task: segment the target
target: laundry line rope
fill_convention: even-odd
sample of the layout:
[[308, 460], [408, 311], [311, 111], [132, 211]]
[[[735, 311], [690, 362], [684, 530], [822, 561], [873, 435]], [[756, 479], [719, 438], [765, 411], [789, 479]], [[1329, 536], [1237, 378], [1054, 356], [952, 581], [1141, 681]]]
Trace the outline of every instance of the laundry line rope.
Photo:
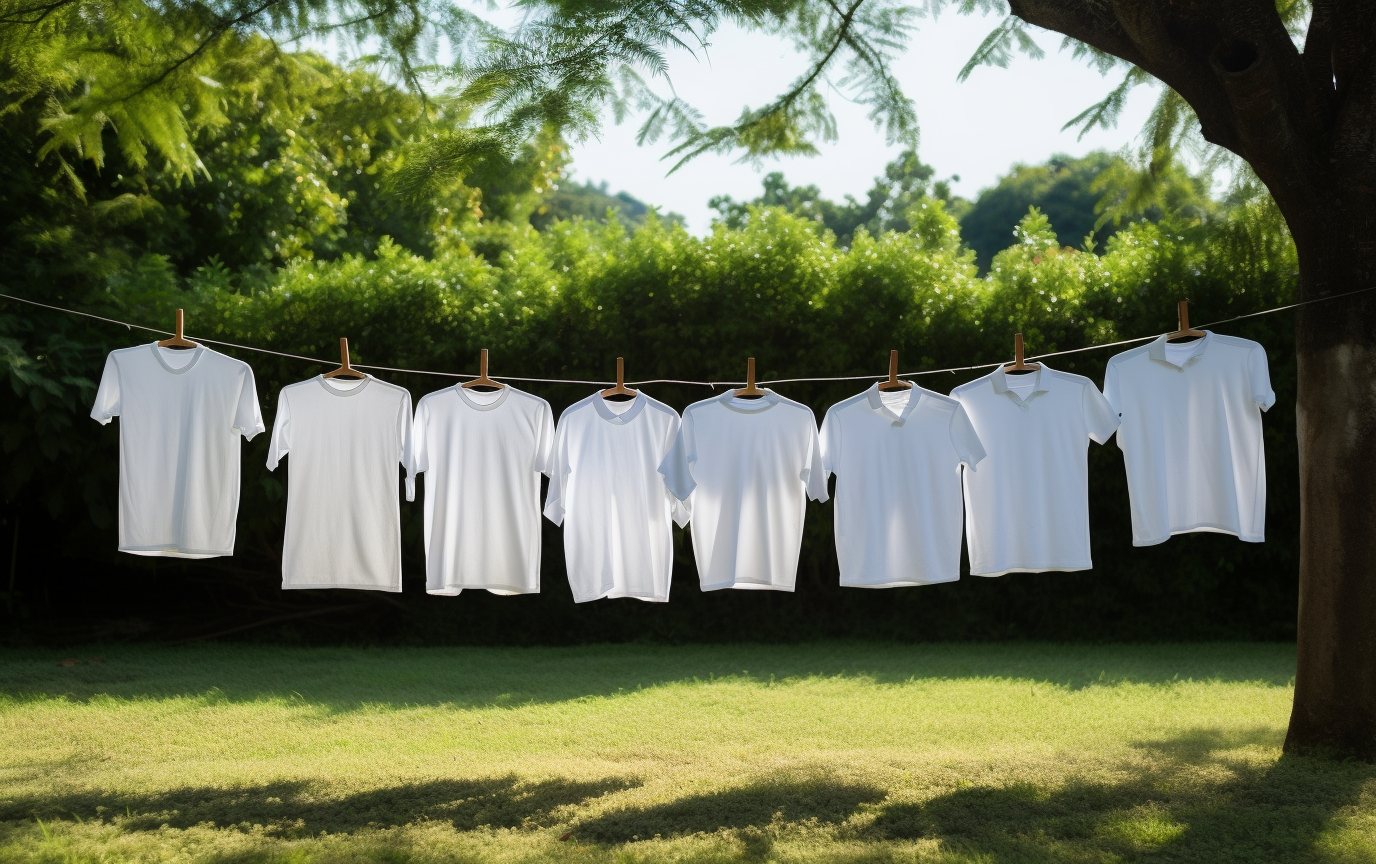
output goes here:
[[[1212, 328], [1251, 318], [1352, 296], [1376, 290], [1373, 286], [1240, 315], [1198, 326], [1198, 330]], [[0, 293], [0, 298], [160, 335], [172, 335], [171, 331], [149, 327], [7, 294]], [[328, 366], [336, 365], [335, 360], [325, 360], [254, 346], [198, 337], [197, 341], [233, 349], [261, 353]], [[1031, 361], [1135, 344], [1159, 338], [1160, 333], [1153, 335], [1028, 356], [1024, 360]], [[887, 379], [887, 374], [786, 378], [758, 381], [758, 385], [816, 382]], [[355, 363], [352, 368], [397, 373], [469, 379], [479, 377], [474, 374], [412, 369]], [[673, 379], [648, 379], [626, 382], [626, 386], [641, 386], [655, 384], [675, 384], [716, 388], [744, 385], [745, 381], [700, 381]], [[538, 378], [501, 375], [489, 377], [498, 380], [538, 383], [608, 386], [616, 382], [605, 380]], [[899, 377], [904, 378], [990, 369], [1004, 365], [1007, 360], [990, 363], [899, 373]]]

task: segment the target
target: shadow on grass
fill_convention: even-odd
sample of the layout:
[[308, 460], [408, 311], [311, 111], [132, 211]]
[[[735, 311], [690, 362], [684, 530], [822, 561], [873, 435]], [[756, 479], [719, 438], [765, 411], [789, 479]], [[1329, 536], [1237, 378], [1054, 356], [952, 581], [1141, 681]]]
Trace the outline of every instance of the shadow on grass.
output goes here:
[[[938, 839], [947, 850], [987, 864], [1135, 860], [1198, 862], [1205, 864], [1316, 861], [1315, 844], [1336, 813], [1357, 803], [1364, 785], [1376, 781], [1376, 766], [1288, 756], [1261, 767], [1229, 757], [1222, 751], [1271, 740], [1270, 732], [1226, 734], [1211, 730], [1197, 730], [1181, 737], [1138, 745], [1159, 757], [1158, 766], [1120, 784], [1073, 782], [1053, 790], [1027, 785], [963, 788], [919, 804], [891, 804], [881, 807], [874, 821], [859, 832], [860, 840]], [[1219, 768], [1224, 779], [1215, 781], [1188, 769]]]
[[1293, 646], [1263, 644], [1132, 645], [980, 644], [914, 644], [841, 642], [793, 645], [656, 646], [598, 645], [567, 648], [443, 648], [421, 649], [293, 648], [219, 645], [184, 647], [122, 646], [85, 652], [105, 655], [104, 663], [57, 667], [61, 653], [0, 650], [0, 698], [21, 702], [61, 699], [83, 703], [92, 699], [197, 698], [209, 703], [283, 699], [339, 713], [365, 706], [452, 706], [458, 708], [496, 708], [553, 703], [587, 697], [613, 697], [668, 685], [728, 679], [759, 683], [816, 678], [846, 678], [882, 686], [920, 680], [1006, 679], [1038, 682], [1073, 690], [1127, 682], [1165, 685], [1188, 680], [1250, 683], [1278, 687], [1289, 686], [1294, 667]]
[[579, 805], [602, 795], [639, 785], [637, 781], [619, 778], [585, 782], [562, 780], [523, 782], [514, 777], [476, 780], [448, 780], [406, 784], [327, 798], [306, 783], [284, 782], [237, 788], [185, 787], [153, 795], [87, 794], [10, 800], [0, 806], [0, 822], [33, 818], [101, 820], [130, 832], [156, 830], [163, 825], [182, 829], [207, 824], [226, 829], [246, 829], [261, 825], [273, 836], [295, 837], [393, 827], [424, 821], [443, 821], [462, 831], [488, 826], [495, 828], [545, 827], [561, 808]]
[[[810, 822], [832, 824], [844, 823], [864, 805], [883, 801], [886, 791], [876, 786], [823, 779], [793, 781], [766, 781], [726, 790], [693, 796], [645, 808], [617, 810], [580, 824], [573, 833], [579, 840], [605, 844], [617, 844], [658, 837], [666, 838], [725, 830], [739, 831]], [[758, 836], [757, 832], [745, 836]]]

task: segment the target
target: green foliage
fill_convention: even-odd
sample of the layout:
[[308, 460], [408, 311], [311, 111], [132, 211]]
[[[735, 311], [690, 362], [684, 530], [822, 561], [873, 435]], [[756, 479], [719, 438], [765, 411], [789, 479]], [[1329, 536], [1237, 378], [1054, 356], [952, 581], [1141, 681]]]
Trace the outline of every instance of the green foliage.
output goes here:
[[935, 170], [920, 161], [915, 151], [909, 149], [885, 166], [884, 175], [877, 177], [863, 204], [849, 195], [841, 205], [825, 199], [815, 185], [790, 187], [781, 172], [772, 172], [765, 177], [763, 194], [750, 202], [737, 202], [730, 196], [716, 196], [709, 201], [709, 206], [717, 210], [723, 223], [729, 227], [739, 228], [747, 221], [752, 208], [779, 207], [814, 221], [834, 234], [841, 246], [848, 247], [858, 229], [862, 227], [873, 236], [889, 230], [904, 232], [910, 229], [909, 216], [913, 208], [923, 202], [929, 194], [942, 199], [951, 198], [946, 181], [929, 184]]
[[[545, 197], [531, 217], [531, 223], [538, 229], [543, 230], [555, 222], [577, 219], [600, 221], [608, 218], [609, 211], [615, 211], [622, 221], [630, 225], [643, 225], [653, 208], [624, 190], [611, 195], [606, 180], [596, 186], [590, 181], [582, 184], [576, 183], [554, 184], [553, 192]], [[661, 217], [671, 222], [684, 222], [680, 214], [668, 213]]]
[[1168, 213], [1191, 221], [1205, 217], [1214, 207], [1207, 194], [1207, 178], [1192, 178], [1176, 165], [1169, 166], [1164, 175], [1153, 180], [1150, 196], [1142, 190], [1141, 174], [1120, 157], [1100, 151], [1079, 158], [1057, 155], [1041, 165], [1017, 165], [991, 189], [984, 190], [960, 219], [963, 238], [977, 254], [977, 262], [983, 272], [997, 252], [1010, 244], [1009, 229], [1033, 207], [1045, 214], [1055, 226], [1060, 245], [1081, 246], [1087, 239], [1100, 248], [1119, 224], [1143, 219], [1158, 220]]

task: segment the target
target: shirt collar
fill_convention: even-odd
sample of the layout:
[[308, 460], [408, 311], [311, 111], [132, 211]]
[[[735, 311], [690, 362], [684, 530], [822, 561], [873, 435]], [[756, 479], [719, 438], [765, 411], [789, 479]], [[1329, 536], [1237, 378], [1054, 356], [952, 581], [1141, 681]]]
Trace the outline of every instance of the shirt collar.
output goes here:
[[895, 416], [892, 411], [884, 405], [878, 381], [865, 391], [870, 407], [897, 426], [902, 426], [916, 407], [922, 397], [922, 390], [915, 385], [910, 389], [908, 398], [901, 412]]
[[[990, 377], [996, 393], [1018, 395], [1008, 387], [1007, 376], [1003, 366], [998, 366]], [[1047, 387], [1043, 385], [1043, 377], [1048, 368], [1041, 364], [1035, 372], [1030, 373], [1033, 377], [1034, 383], [1030, 396], [1040, 393], [1047, 392]]]
[[[1176, 366], [1167, 358], [1166, 347], [1169, 334], [1163, 334], [1148, 344], [1147, 352], [1150, 359]], [[1212, 331], [1203, 331], [1205, 336], [1196, 341], [1197, 348], [1190, 358], [1187, 363], [1203, 356], [1212, 340]]]

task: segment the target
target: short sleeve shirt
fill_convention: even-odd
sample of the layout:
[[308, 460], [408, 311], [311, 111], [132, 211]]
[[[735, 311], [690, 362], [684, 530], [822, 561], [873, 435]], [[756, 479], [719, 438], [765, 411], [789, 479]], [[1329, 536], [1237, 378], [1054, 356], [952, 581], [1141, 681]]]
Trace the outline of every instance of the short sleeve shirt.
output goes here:
[[540, 477], [549, 473], [555, 430], [552, 412], [546, 400], [509, 386], [493, 392], [480, 392], [455, 386], [422, 397], [415, 416], [414, 472], [424, 475], [424, 530], [426, 554], [427, 593], [454, 596], [466, 589], [484, 589], [497, 594], [539, 593], [540, 587], [541, 533]]
[[233, 555], [241, 473], [239, 436], [249, 439], [264, 430], [253, 373], [248, 364], [201, 346], [191, 349], [169, 349], [149, 343], [109, 353], [90, 416], [103, 425], [120, 416], [119, 550], [137, 555], [197, 558]]
[[1124, 455], [1130, 499], [1134, 546], [1162, 543], [1174, 534], [1199, 531], [1232, 534], [1247, 542], [1263, 542], [1266, 501], [1266, 473], [1261, 414], [1275, 403], [1265, 349], [1254, 341], [1212, 333], [1192, 343], [1167, 344], [1165, 337], [1110, 358], [1105, 377], [1105, 395], [1121, 417], [1118, 444]]
[[553, 452], [550, 479], [544, 513], [554, 524], [562, 524], [566, 567], [575, 603], [602, 598], [630, 597], [653, 602], [668, 601], [673, 561], [672, 521], [686, 522], [682, 506], [669, 492], [658, 468], [674, 442], [681, 420], [673, 409], [641, 392], [628, 402], [610, 402], [596, 393], [570, 406], [559, 419]]
[[[369, 376], [359, 381], [317, 377], [285, 387], [279, 395], [267, 464], [274, 471], [284, 456], [290, 459], [283, 564], [283, 589], [339, 588], [401, 592], [400, 485], [399, 467], [409, 464], [411, 444], [411, 397], [407, 390]], [[406, 478], [407, 500], [413, 498], [413, 480]]]
[[730, 391], [721, 396], [694, 403], [686, 409], [674, 445], [659, 468], [675, 498], [692, 503], [691, 534], [702, 591], [732, 588], [794, 590], [807, 498], [825, 502], [828, 496], [815, 419], [810, 408], [769, 391], [759, 399], [740, 399]]
[[842, 586], [895, 587], [953, 581], [959, 579], [962, 524], [961, 465], [974, 468], [986, 454], [964, 409], [957, 400], [918, 387], [887, 393], [875, 386], [830, 408], [825, 416], [820, 436], [825, 471], [837, 476], [834, 499], [835, 537]]
[[952, 394], [964, 407], [988, 455], [975, 471], [965, 471], [966, 528], [971, 574], [993, 576], [1012, 572], [1065, 571], [1091, 568], [1088, 492], [1088, 442], [1105, 443], [1118, 427], [1118, 418], [1105, 398], [1088, 378], [1043, 367], [1025, 376], [1009, 376], [1001, 369], [955, 389]]

